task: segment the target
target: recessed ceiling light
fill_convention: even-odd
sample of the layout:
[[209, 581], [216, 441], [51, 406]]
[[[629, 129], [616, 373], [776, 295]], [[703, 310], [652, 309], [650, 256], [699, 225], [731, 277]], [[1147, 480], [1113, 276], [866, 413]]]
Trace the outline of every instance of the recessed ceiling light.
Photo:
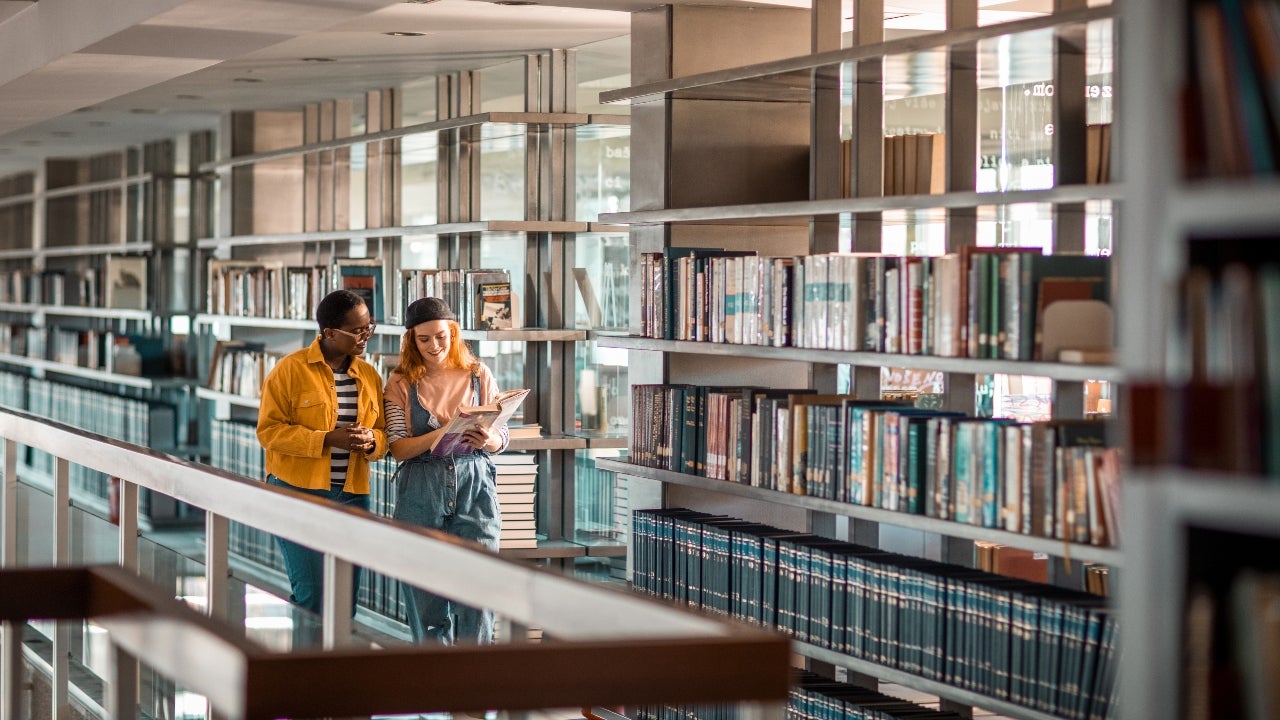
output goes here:
[[245, 77], [238, 77], [233, 79], [234, 82], [247, 83], [260, 83], [264, 81], [259, 78]]
[[404, 31], [389, 31], [382, 34], [395, 37], [420, 37], [426, 34], [422, 32]]
[[335, 58], [321, 57], [305, 57], [300, 59], [304, 62], [327, 63], [332, 62], [336, 62]]
[[186, 100], [199, 100], [204, 98], [200, 95], [191, 94], [179, 94], [175, 95], [175, 99]]

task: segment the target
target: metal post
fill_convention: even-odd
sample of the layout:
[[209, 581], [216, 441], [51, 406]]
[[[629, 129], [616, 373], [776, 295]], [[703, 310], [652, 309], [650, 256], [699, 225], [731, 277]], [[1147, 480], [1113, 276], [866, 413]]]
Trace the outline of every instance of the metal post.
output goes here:
[[18, 530], [17, 513], [17, 457], [19, 453], [18, 444], [9, 438], [4, 440], [4, 475], [0, 480], [3, 484], [0, 488], [0, 566], [11, 567], [16, 564], [16, 557]]
[[104, 705], [109, 717], [132, 720], [138, 716], [138, 660], [124, 650], [113, 643], [109, 654], [111, 665], [108, 675], [109, 680], [105, 692]]
[[[1054, 49], [1053, 157], [1055, 185], [1085, 184], [1087, 165], [1086, 139], [1087, 111], [1084, 90], [1086, 82], [1086, 26], [1082, 23], [1055, 28]], [[1083, 203], [1059, 204], [1054, 214], [1054, 253], [1084, 253], [1085, 227], [1085, 209]], [[1055, 0], [1053, 9], [1057, 12], [1086, 7], [1086, 0]]]
[[0, 720], [20, 720], [26, 717], [22, 701], [25, 694], [22, 689], [23, 683], [22, 634], [26, 623], [3, 622], [3, 635], [0, 641], [3, 655], [0, 659]]
[[353, 567], [351, 563], [334, 555], [326, 553], [324, 557], [324, 576], [322, 613], [323, 635], [323, 647], [329, 649], [350, 643], [352, 631], [352, 615]]
[[[810, 156], [810, 200], [840, 198], [844, 180], [841, 176], [842, 145], [840, 135], [841, 115], [840, 64], [816, 68], [813, 73], [812, 99], [810, 115], [810, 135], [813, 145], [813, 151]], [[814, 0], [812, 9], [811, 36], [812, 51], [816, 53], [840, 49], [841, 2], [837, 0]], [[823, 253], [839, 251], [839, 215], [814, 216], [810, 226], [810, 253]]]
[[[949, 46], [948, 53], [945, 129], [947, 178], [945, 189], [950, 192], [973, 191], [976, 187], [977, 125], [978, 107], [976, 42]], [[959, 248], [976, 244], [976, 208], [949, 208], [947, 212], [946, 245], [947, 252], [956, 252]], [[977, 0], [946, 0], [947, 28], [951, 30], [976, 27], [978, 23]]]
[[[884, 139], [883, 106], [883, 61], [879, 56], [858, 61], [855, 66], [853, 148], [854, 185], [853, 189], [855, 197], [875, 197], [883, 195], [883, 151]], [[861, 46], [882, 42], [884, 38], [884, 0], [855, 0], [854, 21], [855, 45]], [[854, 217], [853, 251], [880, 252], [882, 245], [882, 223], [880, 213], [860, 213]]]
[[[69, 701], [69, 670], [71, 623], [80, 621], [55, 621], [55, 628], [52, 646], [52, 720], [70, 720], [71, 712]], [[53, 562], [56, 567], [68, 564], [69, 556], [69, 525], [70, 509], [69, 486], [69, 460], [58, 456], [55, 460], [53, 504]]]
[[139, 503], [140, 493], [137, 485], [120, 478], [114, 478], [113, 482], [118, 483], [119, 522], [119, 562], [121, 566], [133, 570], [138, 569]]
[[229, 519], [207, 511], [205, 518], [206, 552], [205, 572], [206, 576], [206, 613], [211, 617], [225, 620], [228, 616], [229, 592]]

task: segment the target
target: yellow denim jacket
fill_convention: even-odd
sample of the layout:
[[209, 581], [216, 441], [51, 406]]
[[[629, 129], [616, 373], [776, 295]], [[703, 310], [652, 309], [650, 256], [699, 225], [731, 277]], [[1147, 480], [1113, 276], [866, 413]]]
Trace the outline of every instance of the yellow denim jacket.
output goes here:
[[[317, 338], [309, 347], [294, 352], [279, 360], [262, 385], [257, 435], [265, 451], [265, 471], [300, 488], [326, 490], [330, 488], [330, 449], [323, 444], [326, 433], [334, 429], [337, 421], [337, 399], [333, 371], [325, 361]], [[355, 494], [369, 494], [370, 463], [383, 457], [388, 450], [384, 428], [382, 382], [376, 368], [360, 358], [353, 358], [347, 373], [356, 380], [358, 389], [358, 424], [373, 429], [376, 445], [370, 453], [351, 453], [345, 491]]]

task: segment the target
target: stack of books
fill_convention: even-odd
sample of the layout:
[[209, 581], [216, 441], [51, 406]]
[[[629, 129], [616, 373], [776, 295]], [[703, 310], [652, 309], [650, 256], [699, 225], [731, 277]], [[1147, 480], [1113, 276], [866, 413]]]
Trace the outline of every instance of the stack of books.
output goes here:
[[529, 453], [508, 452], [491, 456], [497, 471], [496, 484], [497, 494], [502, 520], [500, 549], [516, 548], [527, 549], [537, 547], [535, 511], [535, 491], [537, 468], [536, 456]]

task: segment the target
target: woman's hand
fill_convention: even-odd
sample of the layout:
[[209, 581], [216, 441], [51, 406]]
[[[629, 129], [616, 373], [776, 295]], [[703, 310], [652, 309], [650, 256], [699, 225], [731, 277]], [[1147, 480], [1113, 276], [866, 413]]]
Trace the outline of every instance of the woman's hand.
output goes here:
[[371, 452], [375, 446], [374, 436], [372, 430], [358, 425], [351, 425], [336, 428], [326, 434], [325, 444], [330, 447], [343, 449], [353, 452]]
[[498, 431], [491, 427], [480, 427], [469, 430], [463, 434], [462, 439], [465, 444], [477, 450], [484, 450], [488, 452], [495, 452], [501, 445], [501, 437]]

